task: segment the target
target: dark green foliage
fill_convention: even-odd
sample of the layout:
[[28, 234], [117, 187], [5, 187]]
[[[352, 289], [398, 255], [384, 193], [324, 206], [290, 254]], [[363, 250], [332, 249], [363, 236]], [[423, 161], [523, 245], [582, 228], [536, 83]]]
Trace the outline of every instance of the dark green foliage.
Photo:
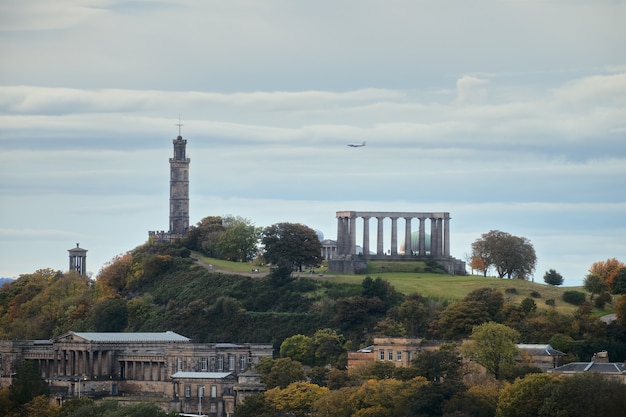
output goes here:
[[288, 358], [271, 359], [267, 358], [263, 358], [257, 365], [257, 371], [261, 376], [261, 382], [265, 383], [267, 390], [278, 386], [282, 389], [286, 388], [291, 383], [305, 380], [306, 376], [304, 368], [301, 363]]
[[556, 286], [562, 285], [564, 281], [564, 279], [562, 275], [555, 270], [551, 269], [545, 273], [543, 278], [545, 283], [549, 285]]
[[22, 405], [28, 403], [35, 397], [41, 395], [48, 395], [49, 391], [49, 388], [45, 380], [41, 378], [37, 363], [34, 361], [27, 360], [19, 367], [15, 376], [13, 377], [11, 385], [9, 387], [9, 396], [12, 402], [17, 405]]
[[118, 332], [122, 331], [126, 328], [128, 321], [128, 310], [127, 303], [125, 300], [118, 298], [113, 298], [111, 299], [106, 299], [94, 305], [91, 322], [92, 322], [93, 330], [97, 332]]
[[462, 367], [462, 357], [455, 345], [443, 345], [437, 350], [420, 352], [416, 358], [412, 362], [411, 367], [415, 369], [419, 375], [424, 377], [430, 381], [438, 382], [444, 379], [460, 379], [462, 375], [461, 373]]
[[626, 268], [620, 268], [614, 278], [612, 284], [612, 294], [626, 294]]
[[263, 230], [261, 241], [264, 248], [263, 256], [267, 262], [280, 266], [289, 266], [298, 271], [302, 271], [303, 266], [315, 266], [320, 262], [321, 244], [316, 232], [312, 229], [302, 224], [286, 223], [279, 223], [268, 227]]
[[555, 306], [556, 304], [555, 300], [553, 299], [546, 299], [545, 304], [551, 306]]
[[517, 289], [513, 287], [509, 288], [507, 288], [505, 289], [505, 293], [510, 294], [517, 294]]
[[594, 417], [623, 416], [626, 409], [626, 385], [620, 382], [606, 378], [598, 373], [580, 373], [567, 378], [562, 378], [551, 391], [549, 396], [544, 399], [538, 413], [539, 417]]
[[501, 292], [492, 288], [484, 287], [472, 291], [464, 297], [463, 301], [468, 302], [477, 302], [483, 305], [491, 320], [497, 321], [498, 317], [504, 303], [504, 298]]
[[531, 297], [536, 298], [541, 298], [541, 294], [540, 293], [536, 291], [533, 291], [530, 293]]
[[612, 299], [611, 295], [607, 292], [603, 292], [598, 295], [598, 296], [594, 301], [594, 307], [598, 309], [604, 309], [604, 308], [607, 303], [611, 303]]
[[586, 300], [586, 296], [584, 293], [577, 291], [565, 291], [562, 296], [563, 301], [575, 305], [579, 305], [583, 304]]
[[447, 380], [440, 383], [433, 383], [422, 386], [416, 395], [409, 399], [408, 407], [409, 411], [408, 416], [413, 417], [434, 417], [443, 416], [443, 404], [457, 394], [466, 391], [466, 388], [462, 382], [453, 380]]
[[537, 308], [535, 301], [531, 298], [526, 297], [523, 301], [522, 299], [521, 306], [522, 310], [526, 313], [534, 312]]
[[478, 325], [490, 321], [491, 318], [487, 309], [483, 303], [476, 301], [463, 301], [450, 304], [442, 313], [438, 324], [440, 333], [444, 339], [453, 340], [460, 340], [467, 337], [471, 334], [473, 328]]
[[265, 400], [265, 395], [262, 393], [252, 395], [246, 398], [244, 402], [236, 406], [234, 412], [234, 417], [276, 417], [277, 413], [272, 405]]

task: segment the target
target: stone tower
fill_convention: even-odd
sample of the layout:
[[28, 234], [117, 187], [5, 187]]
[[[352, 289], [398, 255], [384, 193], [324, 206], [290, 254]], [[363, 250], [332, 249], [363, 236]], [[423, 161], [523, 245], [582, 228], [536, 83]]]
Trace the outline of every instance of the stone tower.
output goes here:
[[170, 202], [169, 233], [171, 238], [179, 238], [185, 236], [189, 228], [189, 167], [190, 159], [186, 157], [186, 146], [187, 140], [183, 139], [179, 131], [179, 136], [173, 140], [174, 153], [174, 157], [169, 159], [170, 165]]
[[68, 250], [69, 254], [69, 270], [78, 272], [80, 275], [84, 276], [87, 274], [86, 267], [86, 258], [87, 250], [80, 248], [77, 242], [76, 247]]

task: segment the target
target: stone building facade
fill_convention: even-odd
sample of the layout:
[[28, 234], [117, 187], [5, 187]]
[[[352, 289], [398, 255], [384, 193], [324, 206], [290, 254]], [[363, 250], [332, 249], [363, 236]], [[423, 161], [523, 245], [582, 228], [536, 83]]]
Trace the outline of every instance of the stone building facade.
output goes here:
[[38, 364], [42, 377], [48, 382], [52, 394], [60, 401], [67, 398], [85, 396], [92, 398], [111, 396], [118, 397], [125, 402], [149, 398], [151, 402], [159, 403], [163, 409], [185, 412], [196, 412], [201, 409], [203, 413], [212, 417], [226, 417], [231, 415], [235, 405], [248, 395], [263, 391], [264, 387], [255, 371], [256, 365], [261, 358], [274, 356], [272, 344], [194, 343], [189, 339], [174, 332], [169, 331], [161, 333], [108, 333], [72, 332], [50, 340], [10, 341], [0, 341], [0, 389], [9, 386], [22, 361], [31, 360]]

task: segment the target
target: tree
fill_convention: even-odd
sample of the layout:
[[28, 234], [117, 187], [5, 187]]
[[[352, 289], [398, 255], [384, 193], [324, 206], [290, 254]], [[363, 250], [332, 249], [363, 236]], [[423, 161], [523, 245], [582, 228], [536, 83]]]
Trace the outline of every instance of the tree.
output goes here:
[[18, 405], [23, 405], [40, 395], [48, 395], [49, 391], [49, 388], [45, 380], [41, 378], [37, 362], [28, 360], [22, 363], [13, 379], [9, 389], [9, 395], [11, 400]]
[[309, 366], [314, 365], [314, 350], [315, 350], [312, 338], [308, 336], [299, 334], [287, 338], [281, 343], [280, 350], [280, 357], [288, 357]]
[[319, 386], [308, 382], [295, 382], [282, 389], [278, 387], [268, 390], [265, 394], [266, 399], [273, 405], [275, 409], [281, 413], [289, 413], [297, 417], [304, 417], [310, 415], [311, 408], [314, 402], [329, 392], [328, 388]]
[[302, 224], [286, 223], [278, 223], [264, 229], [261, 240], [264, 248], [263, 256], [267, 262], [277, 265], [286, 265], [301, 272], [303, 266], [314, 266], [319, 263], [321, 254], [321, 244], [316, 232], [312, 229]]
[[517, 379], [513, 384], [506, 386], [500, 393], [497, 408], [497, 415], [500, 417], [537, 417], [544, 401], [559, 382], [558, 378], [554, 376], [542, 373], [543, 374], [532, 374], [528, 375], [522, 379]]
[[258, 249], [258, 242], [261, 235], [261, 229], [256, 227], [247, 219], [240, 217], [226, 217], [222, 219], [222, 224], [226, 230], [219, 236], [215, 245], [216, 252], [218, 253], [220, 258], [232, 261], [246, 262], [252, 260], [256, 256]]
[[614, 313], [615, 312], [618, 323], [624, 328], [626, 328], [626, 295], [622, 295], [620, 298], [619, 297], [615, 303]]
[[591, 417], [622, 416], [626, 407], [626, 385], [616, 380], [607, 378], [599, 373], [591, 372], [583, 372], [563, 379], [550, 390], [550, 395], [545, 398], [543, 403], [536, 415], [540, 417], [556, 416], [579, 417]]
[[94, 331], [101, 332], [118, 332], [122, 331], [126, 328], [128, 321], [128, 310], [126, 301], [120, 298], [109, 298], [97, 303], [94, 307], [92, 313], [92, 321]]
[[488, 271], [488, 267], [486, 266], [484, 261], [483, 259], [478, 257], [475, 257], [470, 259], [469, 265], [472, 270], [472, 276], [474, 271], [474, 270], [482, 272], [484, 277], [486, 277]]
[[474, 327], [490, 320], [490, 316], [484, 304], [477, 301], [463, 301], [457, 302], [450, 305], [442, 312], [441, 317], [438, 323], [439, 331], [444, 338], [454, 340], [459, 340], [469, 336]]
[[472, 332], [471, 337], [472, 341], [462, 348], [464, 354], [481, 365], [497, 379], [501, 379], [507, 370], [513, 367], [515, 356], [518, 350], [516, 346], [520, 336], [517, 331], [507, 326], [493, 322], [489, 322], [475, 327]]
[[432, 351], [424, 351], [419, 353], [416, 358], [412, 361], [411, 366], [417, 369], [419, 375], [423, 376], [430, 381], [439, 382], [446, 379], [460, 379], [463, 365], [461, 356], [459, 351], [454, 344], [446, 344], [441, 346], [438, 350]]
[[302, 381], [306, 378], [304, 368], [300, 362], [295, 361], [290, 358], [282, 358], [274, 360], [269, 358], [263, 358], [257, 365], [257, 370], [261, 376], [261, 381], [265, 384], [268, 389], [276, 387], [284, 388], [293, 382]]
[[345, 337], [341, 333], [329, 328], [324, 328], [316, 331], [313, 336], [313, 345], [315, 350], [314, 354], [316, 359], [316, 364], [323, 366], [328, 364], [335, 365], [346, 359]]
[[590, 299], [593, 300], [594, 294], [600, 294], [606, 290], [607, 286], [604, 280], [598, 275], [591, 273], [589, 273], [584, 279], [583, 283], [584, 289], [591, 293]]
[[198, 251], [208, 256], [217, 257], [217, 252], [216, 247], [220, 237], [226, 230], [220, 216], [209, 216], [204, 218], [194, 226], [191, 227], [183, 241], [184, 246], [192, 250]]
[[543, 277], [544, 282], [548, 284], [548, 285], [557, 286], [562, 285], [564, 281], [563, 276], [555, 270], [551, 269], [545, 273]]
[[593, 263], [589, 270], [589, 273], [599, 276], [606, 284], [608, 288], [612, 291], [612, 287], [613, 281], [618, 272], [620, 268], [626, 267], [626, 264], [619, 261], [615, 258], [610, 258], [605, 261], [601, 261]]
[[477, 258], [481, 259], [486, 269], [493, 265], [495, 267], [499, 277], [526, 279], [534, 272], [537, 260], [534, 248], [528, 239], [512, 235], [508, 233], [496, 230], [491, 231], [482, 235], [481, 238], [472, 243], [472, 258]]
[[504, 304], [504, 296], [499, 290], [486, 287], [482, 287], [472, 291], [464, 297], [462, 301], [469, 302], [479, 302], [484, 306], [491, 319], [495, 321], [501, 311]]
[[618, 270], [613, 280], [612, 285], [612, 294], [626, 294], [626, 266]]

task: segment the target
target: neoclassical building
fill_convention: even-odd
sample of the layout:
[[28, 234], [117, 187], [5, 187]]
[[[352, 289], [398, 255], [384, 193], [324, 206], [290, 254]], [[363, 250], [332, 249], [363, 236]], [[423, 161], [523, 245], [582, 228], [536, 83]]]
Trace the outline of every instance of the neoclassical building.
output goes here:
[[[337, 223], [337, 234], [336, 251], [329, 262], [329, 269], [334, 272], [347, 273], [365, 273], [366, 261], [417, 261], [434, 260], [450, 274], [465, 274], [465, 263], [452, 257], [450, 253], [450, 214], [446, 212], [381, 212], [359, 211], [337, 211], [336, 215]], [[385, 219], [390, 219], [391, 227], [390, 234], [389, 251], [385, 254]], [[370, 230], [370, 223], [371, 219], [376, 219], [376, 248], [370, 248], [370, 236], [373, 235]], [[362, 253], [357, 253], [357, 231], [360, 223], [362, 242]], [[399, 228], [404, 227], [402, 251], [399, 250]], [[418, 230], [418, 239], [414, 248], [412, 231], [415, 224]], [[425, 237], [429, 235], [428, 245]]]
[[248, 395], [265, 390], [255, 371], [256, 365], [261, 358], [274, 356], [272, 344], [194, 343], [188, 338], [174, 332], [169, 331], [159, 333], [126, 333], [72, 332], [50, 340], [0, 341], [0, 389], [9, 386], [21, 363], [27, 360], [35, 361], [38, 365], [42, 376], [49, 384], [51, 391], [60, 402], [65, 398], [85, 396], [95, 398], [114, 396], [124, 403], [147, 398], [161, 405], [163, 409], [194, 413], [201, 412], [213, 417], [226, 417], [232, 415], [235, 405]]

